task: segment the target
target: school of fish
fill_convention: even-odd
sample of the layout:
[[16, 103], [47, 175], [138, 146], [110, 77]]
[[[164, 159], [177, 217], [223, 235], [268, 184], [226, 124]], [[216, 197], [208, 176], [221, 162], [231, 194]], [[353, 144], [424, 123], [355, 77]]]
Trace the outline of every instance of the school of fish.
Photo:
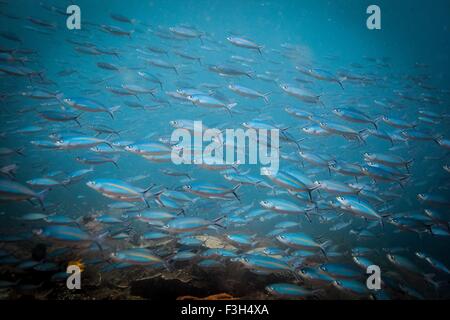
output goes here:
[[[93, 270], [102, 276], [101, 286], [107, 286], [108, 275], [118, 270], [130, 282], [132, 269], [161, 274], [197, 270], [217, 277], [226, 269], [253, 273], [259, 282], [260, 298], [275, 299], [437, 299], [449, 297], [450, 261], [446, 254], [450, 241], [449, 153], [450, 91], [436, 86], [426, 64], [416, 63], [408, 74], [395, 71], [394, 62], [385, 57], [365, 57], [350, 64], [333, 55], [312, 57], [306, 53], [305, 46], [286, 42], [273, 45], [234, 30], [217, 35], [184, 23], [157, 26], [117, 13], [105, 13], [100, 22], [83, 21], [82, 30], [64, 31], [67, 14], [65, 8], [43, 2], [36, 5], [35, 16], [22, 17], [2, 5], [0, 18], [11, 26], [0, 31], [1, 124], [0, 135], [0, 289], [13, 294], [40, 292], [56, 286], [65, 286], [67, 265], [76, 260], [86, 270]], [[233, 129], [263, 128], [280, 130], [280, 166], [277, 172], [246, 163], [174, 165], [170, 157], [178, 142], [170, 140], [173, 129], [193, 130], [194, 121], [201, 121], [204, 128]], [[367, 287], [367, 267], [375, 265], [381, 269], [381, 290]], [[53, 38], [61, 42], [56, 53], [31, 41], [51, 42]], [[38, 284], [26, 275], [38, 273], [48, 275]], [[45, 243], [44, 254], [36, 254], [35, 247]], [[234, 296], [245, 295], [240, 292], [228, 292]]]

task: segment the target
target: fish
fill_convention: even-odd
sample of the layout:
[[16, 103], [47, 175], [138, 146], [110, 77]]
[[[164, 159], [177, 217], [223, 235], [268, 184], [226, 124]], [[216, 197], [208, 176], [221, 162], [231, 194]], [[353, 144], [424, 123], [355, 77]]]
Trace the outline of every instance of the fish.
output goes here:
[[213, 97], [209, 96], [194, 95], [190, 95], [186, 98], [194, 104], [198, 106], [202, 106], [203, 107], [216, 109], [219, 108], [224, 108], [231, 116], [232, 112], [232, 108], [234, 108], [237, 104], [238, 103], [233, 103], [227, 104]]
[[269, 103], [269, 101], [268, 97], [271, 93], [266, 93], [264, 94], [252, 89], [242, 86], [234, 84], [227, 85], [230, 90], [238, 94], [239, 95], [246, 97], [255, 98], [261, 98], [266, 102], [264, 103]]
[[232, 44], [235, 46], [244, 48], [256, 50], [261, 54], [261, 49], [265, 48], [264, 47], [246, 39], [238, 37], [227, 37], [227, 40]]
[[224, 198], [230, 195], [234, 196], [238, 200], [240, 199], [236, 193], [236, 191], [242, 186], [239, 184], [231, 188], [226, 186], [215, 184], [203, 183], [194, 181], [190, 184], [184, 185], [182, 188], [185, 192], [192, 193], [192, 194], [207, 198]]
[[190, 217], [178, 217], [180, 218], [173, 219], [161, 228], [167, 232], [174, 233], [181, 233], [198, 231], [210, 228], [212, 226], [216, 226], [223, 227], [218, 222], [224, 218], [220, 217], [212, 221], [207, 220], [202, 218]]
[[450, 271], [445, 264], [428, 255], [425, 253], [419, 251], [414, 254], [417, 256], [417, 257], [424, 260], [435, 269], [444, 273], [449, 274], [450, 274]]
[[310, 208], [301, 207], [293, 202], [287, 200], [271, 198], [271, 199], [262, 200], [260, 203], [261, 207], [281, 214], [303, 214], [307, 217], [310, 222], [311, 220], [308, 212], [314, 209]]
[[369, 220], [375, 220], [382, 221], [383, 217], [368, 203], [351, 197], [337, 196], [336, 199], [342, 206], [341, 208], [345, 211], [349, 212], [353, 215]]
[[305, 289], [300, 286], [294, 284], [284, 283], [274, 283], [274, 284], [267, 285], [265, 289], [271, 294], [282, 298], [298, 298], [296, 299], [306, 298], [313, 295], [314, 294], [310, 291]]
[[77, 243], [84, 244], [92, 242], [96, 240], [89, 234], [83, 230], [78, 227], [67, 226], [63, 225], [52, 225], [39, 229], [34, 230], [34, 235], [51, 240], [64, 242], [69, 243]]
[[92, 112], [96, 113], [101, 112], [107, 113], [112, 117], [110, 118], [114, 119], [114, 112], [116, 112], [120, 107], [121, 106], [117, 106], [109, 108], [109, 109], [100, 102], [91, 99], [80, 97], [73, 97], [69, 98], [65, 98], [63, 99], [64, 103], [65, 103], [70, 106], [81, 111]]
[[316, 95], [308, 90], [302, 88], [298, 88], [289, 84], [280, 84], [281, 89], [289, 95], [294, 97], [303, 102], [310, 104], [323, 104], [320, 100], [320, 95]]
[[283, 244], [293, 248], [300, 249], [304, 249], [310, 251], [321, 251], [326, 257], [326, 249], [330, 244], [330, 242], [319, 243], [310, 236], [304, 233], [298, 232], [296, 233], [282, 233], [276, 236], [276, 239]]
[[303, 74], [313, 78], [319, 80], [338, 83], [343, 90], [344, 88], [342, 82], [342, 81], [335, 76], [330, 72], [322, 69], [315, 69], [305, 68], [298, 66], [294, 67], [300, 72]]
[[[69, 15], [64, 6], [41, 3], [34, 12], [21, 9], [21, 4], [11, 1], [0, 16], [4, 26], [0, 32], [1, 121], [0, 138], [0, 243], [0, 286], [11, 298], [63, 298], [68, 265], [78, 266], [94, 291], [79, 293], [79, 297], [100, 299], [117, 289], [125, 299], [131, 292], [152, 299], [162, 296], [160, 281], [184, 286], [197, 284], [207, 291], [237, 292], [242, 299], [445, 299], [448, 295], [448, 261], [445, 254], [450, 235], [449, 196], [449, 96], [447, 68], [446, 51], [428, 44], [427, 54], [413, 60], [396, 50], [384, 50], [392, 56], [376, 55], [396, 40], [400, 49], [406, 37], [386, 38], [386, 43], [371, 42], [348, 29], [346, 42], [336, 32], [333, 41], [311, 42], [314, 33], [321, 34], [329, 27], [307, 28], [289, 35], [293, 14], [300, 5], [281, 6], [262, 1], [250, 11], [239, 4], [221, 4], [213, 14], [206, 12], [214, 6], [162, 6], [159, 2], [143, 5], [115, 4], [100, 21], [89, 20], [91, 5], [84, 4], [80, 30], [57, 32]], [[381, 268], [381, 290], [367, 288], [368, 270], [374, 264]], [[202, 154], [193, 164], [176, 164], [172, 156], [186, 152]], [[207, 154], [213, 146], [226, 147], [223, 156], [233, 155], [233, 160], [221, 163], [218, 148]], [[246, 133], [244, 141], [227, 139], [229, 130]], [[304, 7], [310, 21], [316, 18], [308, 5]], [[446, 40], [441, 25], [433, 35]], [[265, 141], [264, 132], [280, 133]], [[358, 42], [360, 48], [345, 48], [345, 44]], [[277, 166], [263, 166], [269, 156]], [[328, 9], [329, 21], [337, 21], [334, 13]], [[134, 290], [143, 283], [152, 290]], [[418, 36], [416, 46], [427, 45]], [[273, 14], [284, 19], [279, 26]], [[190, 24], [181, 22], [184, 13]], [[417, 33], [413, 24], [408, 32]], [[153, 13], [158, 19], [147, 19]]]
[[0, 200], [13, 201], [34, 200], [38, 201], [43, 209], [45, 208], [44, 203], [44, 199], [47, 194], [49, 190], [47, 189], [37, 192], [18, 182], [8, 180], [0, 179]]
[[149, 207], [146, 197], [146, 193], [151, 190], [155, 186], [152, 184], [147, 188], [143, 189], [132, 185], [124, 181], [116, 179], [108, 179], [102, 178], [100, 179], [91, 180], [86, 183], [88, 187], [100, 193], [106, 197], [117, 199], [125, 201], [142, 201]]
[[110, 259], [115, 262], [126, 263], [132, 265], [153, 266], [157, 266], [159, 265], [166, 266], [166, 262], [159, 257], [153, 254], [150, 250], [143, 248], [136, 248], [132, 249], [128, 249], [115, 252], [111, 253]]
[[76, 137], [62, 138], [57, 140], [54, 144], [58, 149], [80, 149], [89, 148], [97, 146], [101, 144], [105, 144], [111, 147], [112, 149], [112, 146], [110, 142], [103, 139], [99, 139], [94, 137], [82, 136], [78, 137]]

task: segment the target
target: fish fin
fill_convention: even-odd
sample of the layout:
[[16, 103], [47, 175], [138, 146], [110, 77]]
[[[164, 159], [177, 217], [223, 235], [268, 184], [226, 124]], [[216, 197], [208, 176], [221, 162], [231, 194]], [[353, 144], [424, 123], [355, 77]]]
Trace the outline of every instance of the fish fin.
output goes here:
[[44, 200], [47, 194], [51, 189], [45, 189], [43, 190], [38, 193], [37, 192], [37, 197], [36, 197], [40, 204], [43, 210], [45, 211], [45, 209]]
[[25, 148], [21, 147], [19, 148], [14, 150], [14, 152], [18, 154], [18, 155], [25, 156], [25, 153], [24, 155], [23, 150], [25, 150]]
[[[156, 186], [155, 184], [151, 184], [148, 188], [144, 189], [145, 190], [141, 193], [144, 195], [149, 191]], [[158, 195], [162, 193], [164, 190], [162, 190]]]
[[233, 186], [232, 193], [238, 201], [241, 201], [239, 197], [236, 192], [242, 185], [242, 183], [237, 184], [234, 188]]
[[328, 258], [327, 253], [326, 254], [326, 250], [332, 243], [331, 239], [326, 241], [320, 244], [320, 249], [323, 254], [324, 254], [325, 258], [329, 259]]
[[81, 123], [79, 121], [79, 117], [83, 114], [81, 113], [75, 117], [74, 120], [78, 125], [80, 127], [82, 127]]
[[262, 96], [263, 98], [266, 104], [270, 103], [269, 102], [269, 98], [268, 100], [269, 95], [273, 92], [268, 92], [264, 94], [262, 94]]
[[120, 105], [116, 105], [118, 106], [115, 106], [107, 110], [107, 111], [110, 115], [113, 120], [114, 118], [114, 113], [119, 110], [121, 106]]
[[236, 103], [232, 103], [225, 106], [225, 107], [232, 117], [232, 108], [233, 108], [238, 104]]

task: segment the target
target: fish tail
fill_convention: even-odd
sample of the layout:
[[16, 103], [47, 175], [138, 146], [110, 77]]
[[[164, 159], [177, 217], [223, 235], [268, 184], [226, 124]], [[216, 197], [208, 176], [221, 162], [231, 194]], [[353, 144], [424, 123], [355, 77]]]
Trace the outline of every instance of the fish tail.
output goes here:
[[111, 161], [116, 168], [120, 168], [119, 167], [117, 163], [118, 159], [119, 161], [120, 156], [116, 155], [118, 156], [114, 156], [111, 160]]
[[147, 208], [150, 208], [150, 206], [147, 200], [143, 195], [142, 198], [142, 199], [145, 204], [146, 204]]
[[213, 220], [214, 223], [217, 223], [222, 220], [226, 218], [226, 215], [223, 215]]
[[232, 191], [233, 193], [237, 191], [242, 185], [242, 183], [237, 184], [235, 187], [233, 187]]
[[326, 241], [321, 244], [320, 245], [320, 249], [323, 254], [324, 254], [325, 258], [329, 259], [328, 258], [326, 251], [327, 247], [331, 245], [332, 243], [332, 241], [330, 240], [328, 240]]
[[[151, 184], [148, 188], [144, 189], [145, 190], [141, 193], [144, 195], [153, 188], [155, 187], [155, 184]], [[156, 194], [158, 195], [162, 193], [163, 192], [165, 191], [163, 190], [158, 193]]]
[[223, 225], [219, 222], [222, 220], [227, 217], [225, 216], [227, 215], [222, 215], [224, 216], [221, 216], [213, 220], [213, 225], [216, 226], [217, 226], [223, 229], [226, 229], [226, 226]]
[[268, 93], [262, 94], [262, 96], [266, 104], [270, 103], [269, 102], [269, 97], [268, 99], [269, 95], [273, 92], [266, 92]]
[[115, 106], [107, 110], [107, 111], [110, 115], [113, 120], [114, 118], [114, 113], [119, 110], [121, 106], [120, 105], [116, 105], [118, 106]]
[[14, 150], [18, 155], [25, 156], [25, 154], [23, 152], [24, 148], [22, 147], [19, 148]]
[[414, 159], [411, 159], [407, 161], [406, 160], [405, 167], [408, 173], [410, 173], [409, 166], [410, 168], [410, 166], [414, 161]]
[[83, 114], [81, 113], [75, 117], [74, 120], [78, 125], [80, 127], [82, 127], [81, 123], [79, 121], [79, 117]]
[[437, 135], [432, 138], [433, 141], [439, 145], [440, 145], [439, 140], [443, 138], [444, 137], [440, 134]]
[[312, 220], [311, 217], [307, 211], [304, 212], [306, 213], [304, 213], [306, 217], [310, 224], [311, 222], [312, 224]]
[[232, 115], [232, 108], [233, 108], [238, 104], [236, 103], [232, 103], [225, 106], [225, 108], [226, 108], [230, 115], [231, 117]]
[[40, 205], [45, 212], [45, 207], [44, 200], [46, 196], [50, 189], [45, 189], [37, 193], [36, 197]]

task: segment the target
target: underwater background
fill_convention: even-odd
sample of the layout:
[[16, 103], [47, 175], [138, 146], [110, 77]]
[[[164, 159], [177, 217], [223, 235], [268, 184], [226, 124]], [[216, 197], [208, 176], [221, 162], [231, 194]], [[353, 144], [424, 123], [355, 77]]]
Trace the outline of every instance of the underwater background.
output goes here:
[[[81, 11], [81, 31], [66, 28], [68, 2], [16, 0], [0, 2], [0, 142], [0, 287], [2, 300], [29, 296], [41, 299], [169, 298], [211, 296], [262, 299], [440, 299], [449, 297], [449, 154], [450, 58], [449, 1], [192, 1], [76, 1]], [[280, 130], [280, 167], [278, 173], [269, 177], [260, 175], [260, 164], [229, 164], [223, 167], [172, 164], [171, 149], [179, 143], [169, 138], [176, 127], [190, 130], [191, 121], [202, 121], [208, 128], [271, 128]], [[81, 267], [82, 290], [66, 289], [66, 267], [72, 263]], [[366, 266], [375, 264], [381, 268], [381, 290], [366, 288]], [[381, 8], [381, 31], [366, 28], [367, 6], [374, 4]]]

